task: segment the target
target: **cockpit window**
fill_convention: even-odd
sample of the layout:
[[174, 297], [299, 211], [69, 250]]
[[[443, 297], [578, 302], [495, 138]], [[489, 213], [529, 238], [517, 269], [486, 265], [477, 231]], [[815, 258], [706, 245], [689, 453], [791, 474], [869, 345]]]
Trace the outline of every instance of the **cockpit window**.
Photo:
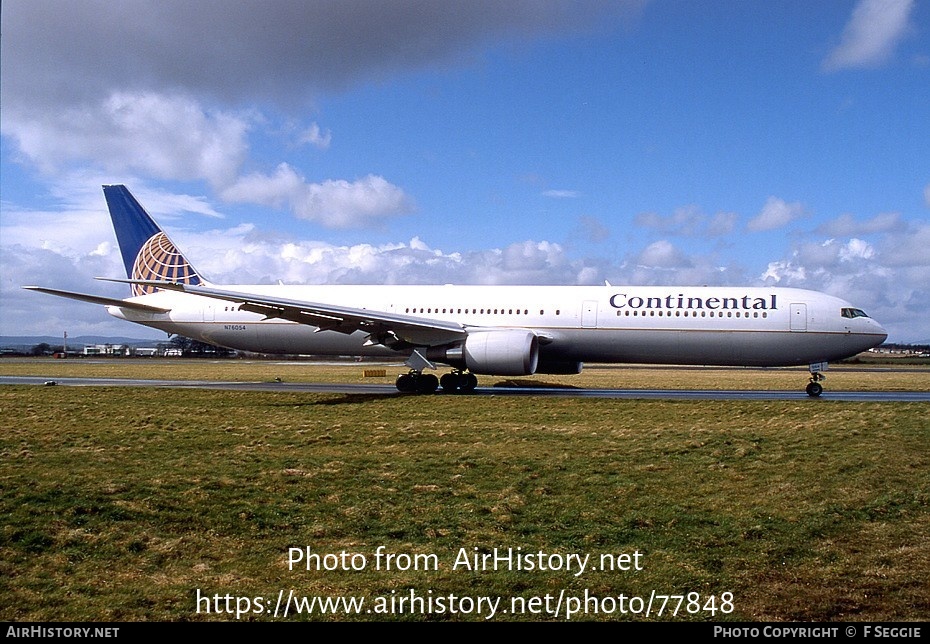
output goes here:
[[865, 312], [860, 309], [854, 308], [842, 308], [841, 313], [842, 317], [851, 319], [861, 317], [869, 317]]

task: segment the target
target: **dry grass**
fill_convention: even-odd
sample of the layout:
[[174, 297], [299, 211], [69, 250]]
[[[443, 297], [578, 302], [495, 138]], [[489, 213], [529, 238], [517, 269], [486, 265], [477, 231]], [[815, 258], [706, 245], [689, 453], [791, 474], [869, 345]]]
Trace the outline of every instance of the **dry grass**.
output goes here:
[[[395, 377], [406, 370], [401, 363], [378, 364], [387, 372], [383, 378], [365, 378], [364, 371], [372, 368], [372, 363], [325, 363], [302, 361], [202, 360], [166, 359], [86, 359], [59, 360], [45, 359], [0, 359], [0, 374], [22, 376], [127, 378], [238, 381], [272, 381], [278, 378], [288, 382], [392, 383]], [[587, 365], [581, 375], [540, 375], [522, 378], [479, 377], [481, 386], [507, 382], [544, 384], [554, 386], [630, 389], [645, 388], [746, 390], [803, 390], [808, 377], [806, 368], [747, 369], [743, 368], [670, 368], [627, 365]], [[930, 368], [912, 367], [907, 369], [835, 365], [827, 372], [826, 389], [852, 391], [930, 391]]]

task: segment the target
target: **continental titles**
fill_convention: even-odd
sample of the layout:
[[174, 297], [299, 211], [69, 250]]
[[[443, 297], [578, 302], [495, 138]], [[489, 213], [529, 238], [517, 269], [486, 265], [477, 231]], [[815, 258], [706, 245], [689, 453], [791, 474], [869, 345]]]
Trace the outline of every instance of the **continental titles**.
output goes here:
[[610, 297], [609, 302], [612, 307], [619, 309], [659, 309], [682, 310], [744, 310], [767, 311], [777, 309], [777, 295], [773, 294], [763, 297], [756, 297], [748, 295], [733, 297], [699, 297], [683, 294], [647, 297], [622, 293], [617, 293]]

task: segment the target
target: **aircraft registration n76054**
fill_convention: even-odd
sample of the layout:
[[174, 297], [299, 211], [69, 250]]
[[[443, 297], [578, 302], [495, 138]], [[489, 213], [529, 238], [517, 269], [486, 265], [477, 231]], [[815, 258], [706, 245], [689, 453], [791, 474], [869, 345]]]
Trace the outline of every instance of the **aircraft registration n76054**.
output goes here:
[[[888, 337], [884, 328], [862, 310], [837, 297], [810, 290], [771, 287], [613, 286], [339, 285], [216, 285], [200, 274], [158, 226], [124, 185], [107, 185], [104, 192], [126, 270], [132, 295], [124, 300], [35, 286], [24, 288], [102, 305], [117, 318], [229, 348], [264, 353], [371, 356], [404, 359], [409, 371], [397, 377], [399, 391], [420, 393], [473, 391], [479, 375], [579, 374], [584, 362], [736, 366], [774, 366], [811, 365], [807, 394], [819, 397], [826, 363], [845, 358], [881, 344]], [[451, 368], [440, 379], [428, 372], [439, 365]]]

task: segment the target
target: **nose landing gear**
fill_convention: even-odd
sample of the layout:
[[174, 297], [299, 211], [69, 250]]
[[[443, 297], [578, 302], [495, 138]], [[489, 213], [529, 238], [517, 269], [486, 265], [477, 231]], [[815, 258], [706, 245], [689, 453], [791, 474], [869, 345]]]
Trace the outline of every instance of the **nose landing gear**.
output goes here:
[[821, 372], [826, 370], [828, 364], [824, 363], [820, 363], [810, 365], [810, 381], [806, 388], [807, 395], [813, 398], [819, 397], [823, 392], [823, 387], [820, 383], [827, 377]]

